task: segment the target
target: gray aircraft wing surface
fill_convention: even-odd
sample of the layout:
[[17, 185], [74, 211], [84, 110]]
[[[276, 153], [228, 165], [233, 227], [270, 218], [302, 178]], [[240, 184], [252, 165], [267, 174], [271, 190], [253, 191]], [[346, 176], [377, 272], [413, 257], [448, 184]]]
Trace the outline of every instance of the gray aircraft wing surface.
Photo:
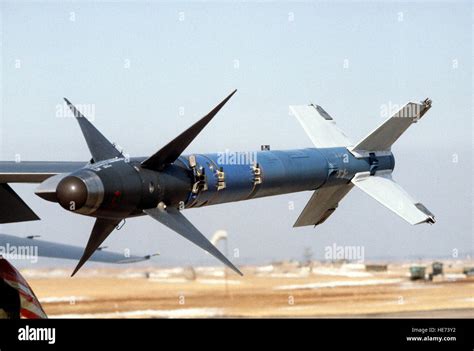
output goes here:
[[[18, 250], [19, 247], [37, 247], [37, 255], [43, 257], [67, 259], [71, 259], [76, 260], [80, 259], [83, 253], [83, 248], [75, 246], [63, 244], [47, 241], [29, 238], [25, 238], [4, 234], [0, 234], [0, 256], [11, 254], [11, 249]], [[153, 255], [139, 256], [131, 255], [127, 256], [124, 254], [112, 252], [108, 252], [103, 250], [97, 250], [90, 258], [91, 261], [120, 264], [125, 263], [134, 263], [149, 260]]]
[[88, 162], [80, 161], [81, 162], [73, 161], [23, 161], [19, 162], [11, 161], [0, 161], [0, 183], [40, 183], [52, 176], [62, 173], [67, 173], [72, 172], [85, 166]]
[[88, 163], [84, 162], [71, 162], [65, 161], [61, 162], [39, 161], [24, 161], [20, 162], [10, 161], [0, 161], [0, 224], [5, 223], [10, 223], [26, 221], [39, 220], [39, 218], [34, 212], [15, 192], [8, 183], [40, 183], [51, 177], [60, 174], [67, 174], [83, 167]]

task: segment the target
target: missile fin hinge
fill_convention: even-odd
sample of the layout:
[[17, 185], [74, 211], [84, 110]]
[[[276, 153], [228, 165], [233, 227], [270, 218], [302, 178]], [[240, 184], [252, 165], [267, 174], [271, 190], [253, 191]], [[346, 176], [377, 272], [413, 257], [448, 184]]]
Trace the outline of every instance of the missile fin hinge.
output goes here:
[[198, 167], [195, 156], [191, 155], [188, 159], [190, 168], [192, 169], [194, 178], [194, 184], [193, 182], [192, 192], [193, 194], [197, 194], [201, 191], [207, 191], [208, 189], [207, 181], [207, 177], [205, 173], [205, 169], [202, 167]]
[[376, 172], [378, 168], [379, 164], [379, 162], [377, 158], [375, 153], [369, 153], [370, 174], [371, 176], [375, 175]]
[[190, 155], [188, 159], [189, 161], [189, 165], [193, 170], [196, 166], [196, 159], [194, 155]]
[[225, 178], [225, 174], [222, 167], [221, 166], [219, 170], [216, 170], [217, 180], [217, 189], [218, 191], [222, 190], [226, 188]]

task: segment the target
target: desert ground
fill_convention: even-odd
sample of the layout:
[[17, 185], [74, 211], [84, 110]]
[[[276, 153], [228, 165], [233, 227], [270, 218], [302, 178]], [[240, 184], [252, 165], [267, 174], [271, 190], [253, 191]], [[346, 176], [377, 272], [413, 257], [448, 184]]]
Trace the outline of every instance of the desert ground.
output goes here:
[[[437, 317], [474, 318], [474, 277], [463, 273], [463, 267], [474, 266], [473, 261], [444, 261], [444, 273], [431, 279], [410, 281], [409, 270], [411, 262], [388, 264], [387, 271], [368, 271], [364, 264], [344, 263], [314, 263], [302, 266], [296, 262], [277, 263], [264, 266], [243, 267], [243, 278], [220, 267], [174, 268], [136, 267], [97, 269], [84, 269], [75, 278], [70, 278], [70, 269], [48, 269], [22, 270], [50, 318], [155, 318], [260, 317], [405, 317], [430, 318]], [[426, 267], [426, 275], [431, 272], [431, 261], [423, 262]]]

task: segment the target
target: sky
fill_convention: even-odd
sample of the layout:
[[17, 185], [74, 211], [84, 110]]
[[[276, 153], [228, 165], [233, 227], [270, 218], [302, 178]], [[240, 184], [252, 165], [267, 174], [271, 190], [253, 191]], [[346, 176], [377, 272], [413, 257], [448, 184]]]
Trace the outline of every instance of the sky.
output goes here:
[[[465, 257], [473, 254], [473, 108], [473, 66], [472, 5], [470, 1], [339, 2], [213, 2], [98, 1], [78, 2], [40, 1], [0, 1], [1, 76], [0, 85], [0, 160], [90, 160], [90, 155], [76, 122], [64, 114], [63, 96], [82, 107], [98, 129], [132, 156], [149, 156], [210, 110], [235, 88], [239, 91], [189, 147], [187, 153], [258, 150], [261, 144], [270, 144], [272, 149], [310, 148], [312, 143], [294, 117], [289, 115], [288, 105], [314, 103], [323, 106], [355, 143], [407, 102], [432, 98], [433, 107], [420, 122], [410, 128], [392, 148], [396, 159], [394, 179], [436, 215], [436, 225], [411, 226], [356, 188], [343, 200], [335, 213], [320, 227], [291, 228], [312, 194], [306, 192], [184, 211], [185, 215], [207, 236], [221, 229], [228, 231], [231, 259], [235, 264], [263, 263], [275, 260], [302, 259], [305, 248], [310, 248], [317, 260], [323, 258], [326, 246], [363, 246], [366, 260], [420, 259], [434, 257]], [[215, 260], [151, 218], [129, 219], [123, 229], [112, 234], [105, 243], [111, 250], [129, 249], [136, 254], [160, 251], [161, 255], [152, 261], [156, 266], [214, 264]], [[1, 225], [0, 232], [22, 236], [39, 233], [43, 239], [84, 246], [93, 224], [93, 219], [68, 213], [58, 206], [34, 196], [35, 185], [15, 184], [14, 188], [40, 217], [42, 221]], [[57, 260], [40, 260], [45, 265], [64, 264]]]

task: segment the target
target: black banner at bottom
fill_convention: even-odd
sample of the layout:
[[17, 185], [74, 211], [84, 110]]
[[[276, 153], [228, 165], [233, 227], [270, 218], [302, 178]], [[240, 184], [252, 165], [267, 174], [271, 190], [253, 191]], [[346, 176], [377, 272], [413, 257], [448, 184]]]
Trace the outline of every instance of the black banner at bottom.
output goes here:
[[[474, 350], [474, 320], [470, 319], [298, 319], [214, 319], [168, 320], [159, 319], [145, 320], [74, 320], [49, 319], [51, 320], [0, 320], [0, 351], [21, 350], [48, 350], [78, 348], [85, 350], [102, 348], [135, 349], [169, 347], [195, 347], [219, 346], [219, 348], [238, 347], [254, 348], [260, 345], [266, 349], [287, 345], [306, 344], [317, 349], [324, 348], [379, 349], [385, 347], [418, 350], [422, 349], [437, 350]], [[289, 344], [283, 344], [286, 340]]]

